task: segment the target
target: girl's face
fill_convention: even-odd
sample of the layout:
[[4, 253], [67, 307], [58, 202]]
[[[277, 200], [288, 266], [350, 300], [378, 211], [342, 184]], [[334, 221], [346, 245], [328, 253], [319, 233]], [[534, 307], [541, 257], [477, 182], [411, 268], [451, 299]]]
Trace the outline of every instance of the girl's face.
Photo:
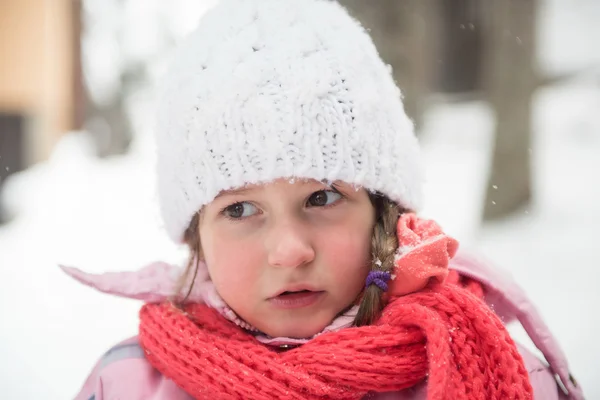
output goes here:
[[202, 256], [218, 292], [228, 305], [243, 319], [267, 335], [279, 337], [307, 338], [319, 333], [341, 312], [351, 305], [363, 289], [371, 260], [370, 245], [375, 218], [375, 211], [365, 190], [342, 183], [330, 187], [313, 179], [293, 182], [283, 179], [268, 184], [248, 186], [239, 190], [225, 191], [202, 210], [199, 227]]

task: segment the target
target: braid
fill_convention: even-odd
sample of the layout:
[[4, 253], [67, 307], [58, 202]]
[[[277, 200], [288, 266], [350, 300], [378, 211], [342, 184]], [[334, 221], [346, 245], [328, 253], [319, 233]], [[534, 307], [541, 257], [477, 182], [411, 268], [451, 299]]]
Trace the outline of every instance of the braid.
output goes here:
[[[372, 195], [371, 200], [376, 210], [376, 222], [373, 230], [373, 234], [371, 244], [373, 261], [372, 259], [371, 271], [376, 271], [393, 272], [395, 254], [398, 247], [398, 240], [396, 235], [398, 218], [405, 211], [386, 197], [379, 195]], [[383, 301], [383, 290], [376, 285], [372, 284], [365, 288], [364, 292], [354, 324], [358, 326], [368, 325], [372, 324], [379, 315], [384, 306]]]

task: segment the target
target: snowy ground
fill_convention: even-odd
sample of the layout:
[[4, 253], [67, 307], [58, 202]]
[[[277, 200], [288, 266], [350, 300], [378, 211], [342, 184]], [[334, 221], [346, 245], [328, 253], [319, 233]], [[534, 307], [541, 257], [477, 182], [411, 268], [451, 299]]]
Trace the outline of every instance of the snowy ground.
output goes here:
[[[132, 270], [157, 259], [178, 262], [183, 252], [164, 238], [157, 212], [152, 179], [152, 145], [147, 136], [139, 135], [131, 154], [105, 161], [93, 160], [84, 135], [67, 135], [48, 162], [25, 171], [12, 179], [1, 199], [18, 217], [0, 230], [0, 392], [5, 399], [67, 399], [73, 396], [99, 355], [117, 341], [136, 333], [138, 303], [103, 295], [82, 287], [59, 272], [56, 263], [78, 266], [89, 271]], [[596, 381], [600, 344], [595, 335], [600, 328], [600, 313], [594, 310], [600, 303], [600, 294], [595, 285], [600, 281], [600, 255], [596, 246], [600, 221], [600, 179], [598, 172], [600, 165], [600, 70], [593, 74], [539, 91], [534, 102], [534, 200], [531, 207], [509, 220], [482, 228], [478, 224], [486, 175], [493, 116], [484, 104], [474, 103], [435, 106], [428, 114], [423, 144], [428, 170], [426, 214], [435, 217], [452, 234], [511, 272], [537, 305], [569, 357], [575, 375], [583, 385], [588, 399], [600, 399], [600, 384]], [[551, 0], [544, 12], [541, 57], [547, 69], [558, 72], [600, 65], [600, 52], [587, 54], [571, 45], [583, 34], [598, 38], [600, 30], [594, 25], [600, 16], [600, 8], [595, 1], [573, 0], [586, 10], [576, 14], [572, 8], [558, 7], [558, 0]], [[143, 121], [135, 122], [141, 132], [146, 130]], [[516, 331], [517, 338], [524, 340], [522, 332]]]

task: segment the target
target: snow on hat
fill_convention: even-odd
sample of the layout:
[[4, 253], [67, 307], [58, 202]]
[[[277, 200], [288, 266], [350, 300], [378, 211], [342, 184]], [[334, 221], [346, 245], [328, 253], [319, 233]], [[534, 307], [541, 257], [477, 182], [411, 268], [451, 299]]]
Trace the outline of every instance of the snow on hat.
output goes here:
[[288, 177], [306, 178], [327, 181], [340, 180], [382, 193], [408, 209], [416, 210], [421, 200], [422, 175], [418, 147], [412, 123], [404, 111], [401, 94], [393, 80], [390, 68], [384, 64], [367, 32], [336, 2], [324, 0], [222, 0], [217, 6], [205, 14], [196, 30], [179, 46], [159, 91], [158, 103], [157, 144], [158, 191], [161, 210], [167, 231], [175, 241], [181, 241], [194, 213], [214, 199], [221, 191]]

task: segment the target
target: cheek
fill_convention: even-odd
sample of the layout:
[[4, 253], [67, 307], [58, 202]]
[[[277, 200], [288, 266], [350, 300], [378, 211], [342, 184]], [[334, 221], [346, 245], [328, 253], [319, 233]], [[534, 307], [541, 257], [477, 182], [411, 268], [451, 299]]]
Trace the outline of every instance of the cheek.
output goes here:
[[251, 282], [256, 282], [264, 258], [260, 246], [245, 240], [231, 239], [225, 234], [219, 234], [219, 232], [214, 232], [214, 234], [208, 234], [202, 237], [201, 243], [204, 257], [211, 279], [216, 286], [221, 295], [226, 296], [228, 292], [234, 293], [239, 290], [248, 287]]
[[319, 240], [320, 246], [320, 251], [323, 257], [324, 264], [328, 266], [331, 272], [339, 276], [347, 274], [351, 274], [361, 281], [363, 276], [368, 273], [371, 256], [371, 244], [372, 226], [368, 224], [348, 224], [336, 228], [335, 231], [331, 231], [324, 237]]

